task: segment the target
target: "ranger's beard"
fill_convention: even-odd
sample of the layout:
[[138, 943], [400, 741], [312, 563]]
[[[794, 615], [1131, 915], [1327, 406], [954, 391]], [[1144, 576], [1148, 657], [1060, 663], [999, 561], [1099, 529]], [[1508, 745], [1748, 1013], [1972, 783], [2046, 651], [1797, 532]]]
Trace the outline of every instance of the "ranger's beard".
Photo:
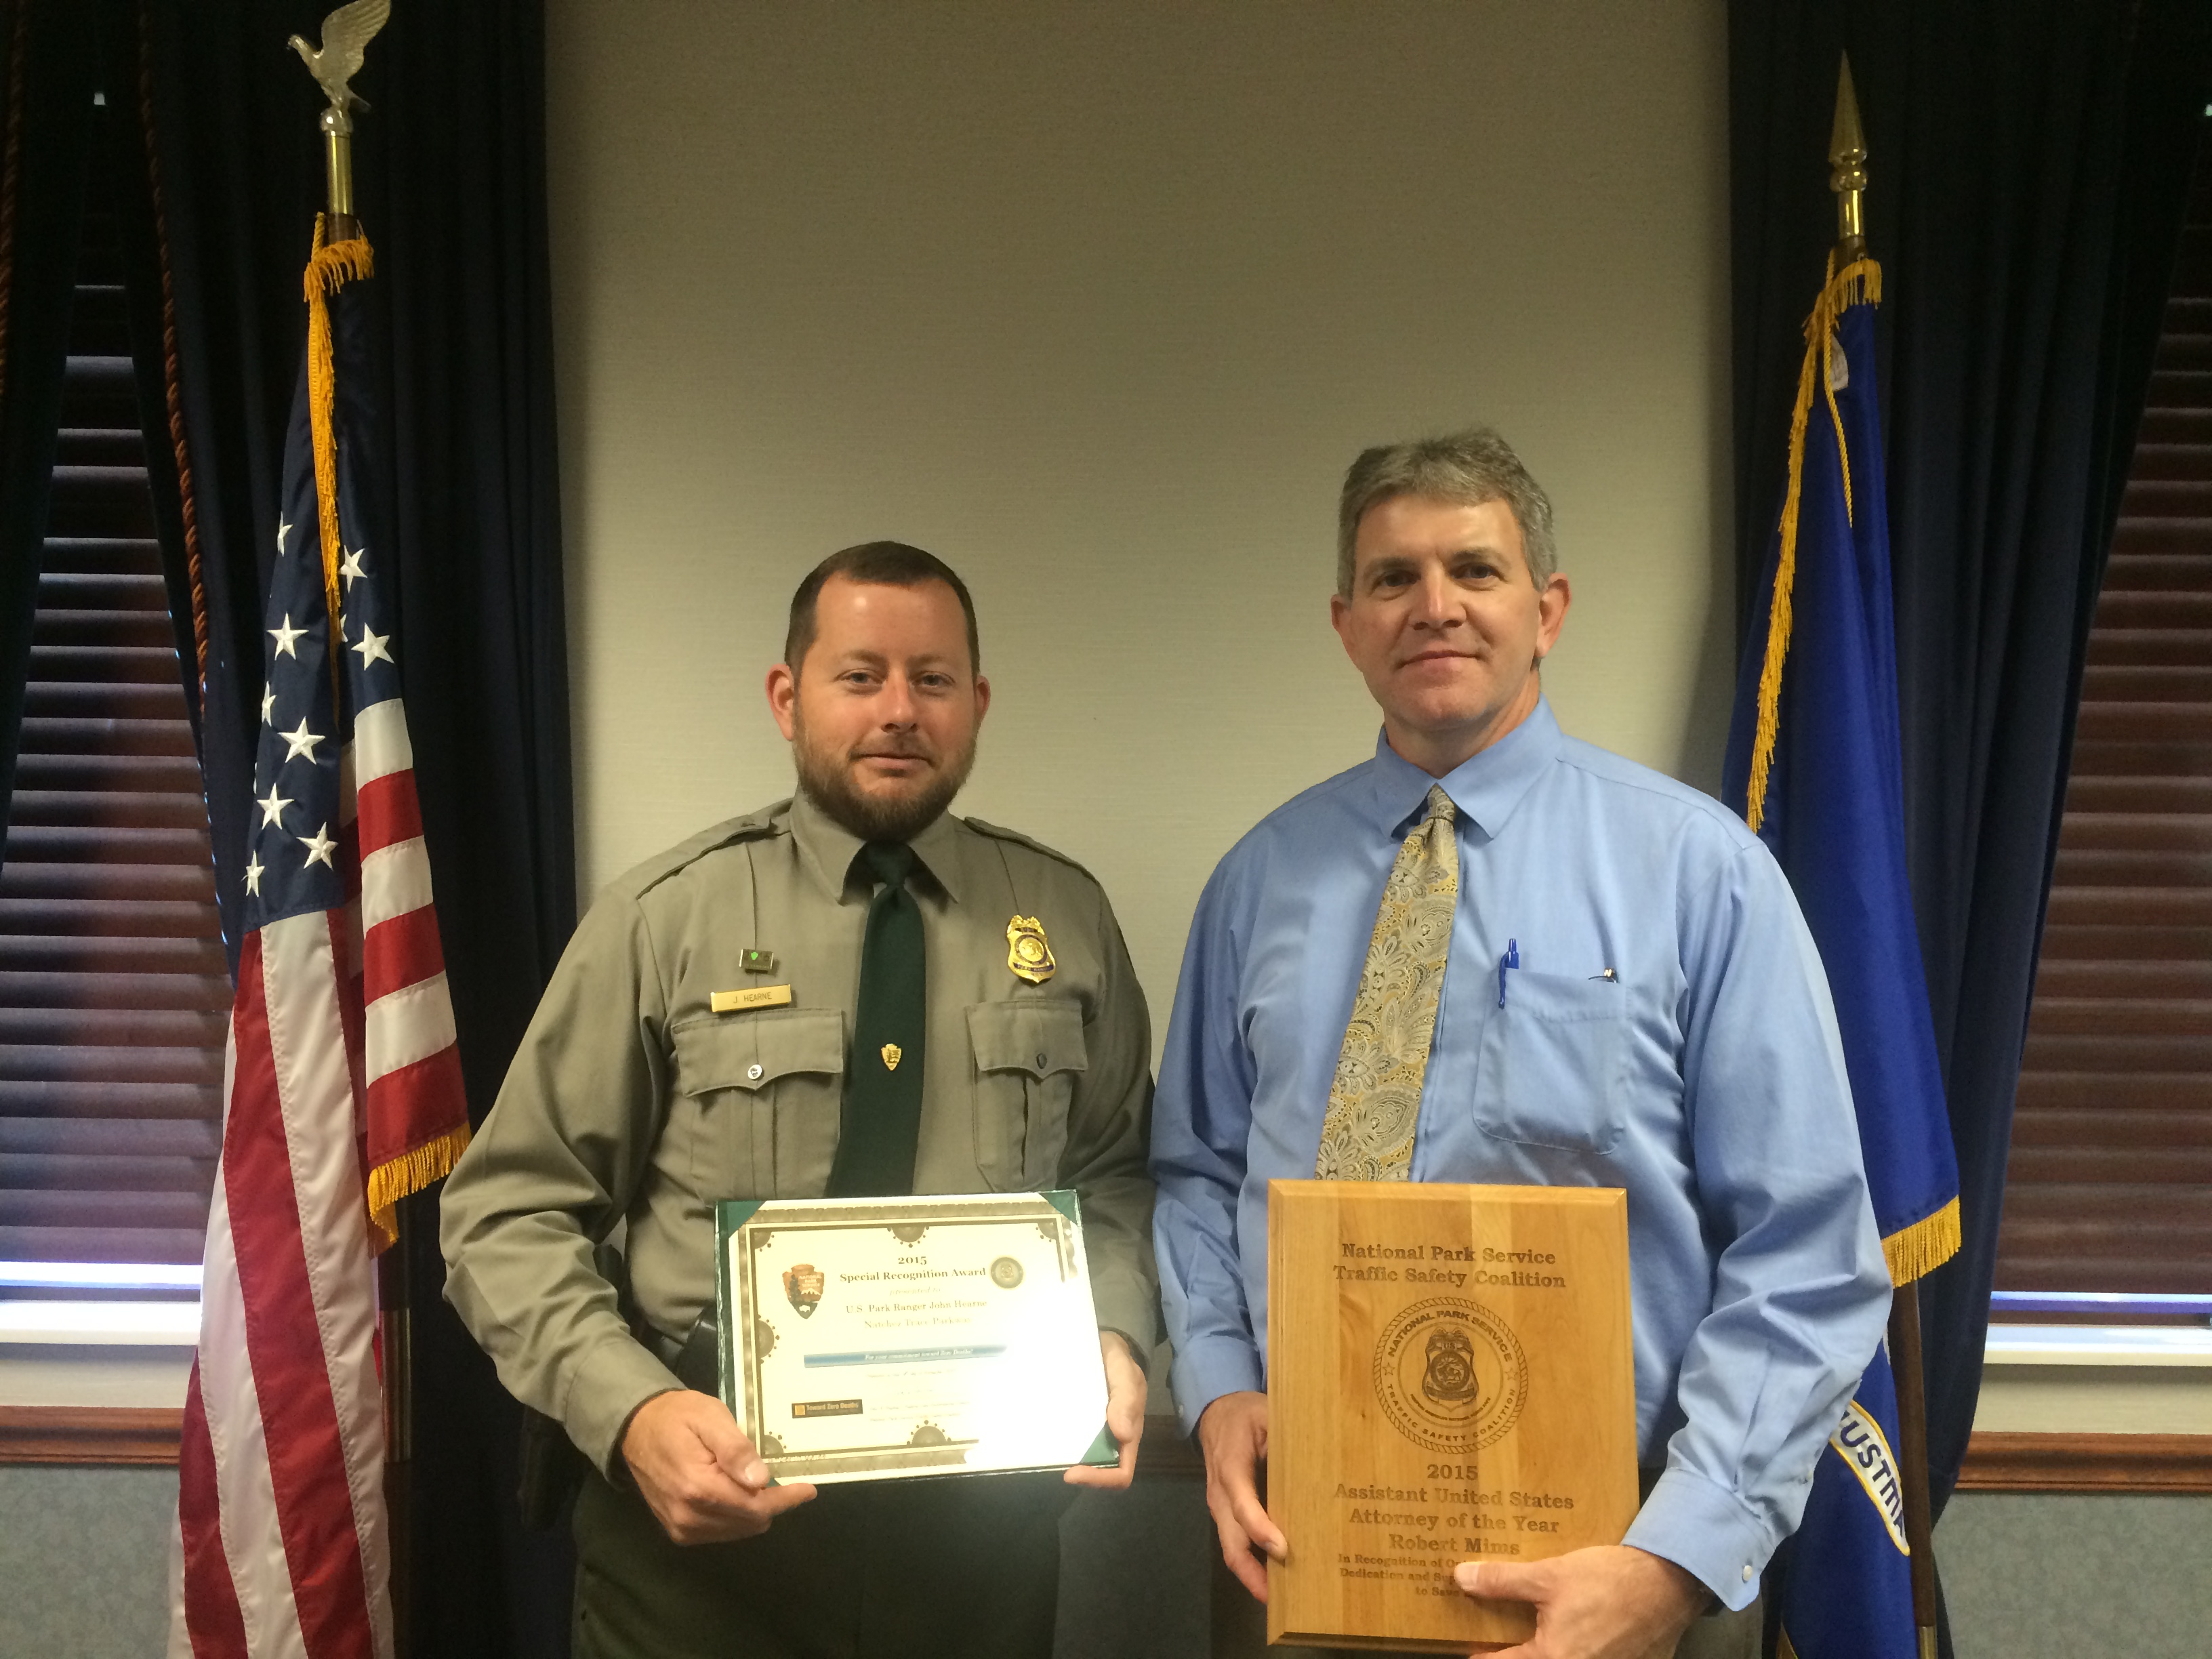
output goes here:
[[805, 724], [794, 708], [793, 754], [800, 793], [834, 821], [865, 842], [904, 842], [924, 830], [945, 811], [968, 780], [975, 758], [975, 738], [972, 730], [964, 744], [949, 756], [939, 755], [917, 735], [890, 746], [879, 739], [866, 752], [898, 754], [933, 763], [932, 769], [894, 790], [864, 793], [854, 781], [859, 761], [855, 752], [834, 750], [811, 741]]

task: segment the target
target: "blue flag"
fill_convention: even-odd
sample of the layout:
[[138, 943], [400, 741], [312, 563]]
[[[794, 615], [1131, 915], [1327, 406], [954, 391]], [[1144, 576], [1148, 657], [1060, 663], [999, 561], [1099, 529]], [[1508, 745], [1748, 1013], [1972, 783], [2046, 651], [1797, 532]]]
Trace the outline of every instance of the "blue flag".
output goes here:
[[[1810, 317], [1791, 433], [1789, 485], [1743, 659], [1724, 771], [1724, 796], [1772, 851], [1790, 880], [1827, 972], [1855, 1104], [1869, 1188], [1893, 1283], [1906, 1285], [1948, 1259], [1960, 1245], [1957, 1176], [1906, 872], [1892, 591], [1874, 340], [1880, 267], [1863, 259], [1831, 274]], [[1804, 1659], [1912, 1659], [1917, 1650], [1903, 1515], [1895, 1389], [1887, 1352], [1878, 1353], [1820, 1465], [1781, 1595], [1784, 1651]]]

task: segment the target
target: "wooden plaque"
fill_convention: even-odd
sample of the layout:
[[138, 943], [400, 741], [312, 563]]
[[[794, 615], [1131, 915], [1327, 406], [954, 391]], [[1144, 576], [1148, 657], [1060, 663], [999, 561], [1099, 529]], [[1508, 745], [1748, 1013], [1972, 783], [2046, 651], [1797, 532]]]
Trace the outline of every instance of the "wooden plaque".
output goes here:
[[1464, 1559], [1528, 1560], [1621, 1540], [1638, 1506], [1626, 1195], [1620, 1189], [1425, 1183], [1275, 1181], [1269, 1186], [1268, 1510], [1290, 1542], [1288, 1562], [1269, 1565], [1269, 1641], [1461, 1653], [1525, 1641], [1534, 1630], [1526, 1603], [1471, 1601], [1453, 1585], [1451, 1569]]

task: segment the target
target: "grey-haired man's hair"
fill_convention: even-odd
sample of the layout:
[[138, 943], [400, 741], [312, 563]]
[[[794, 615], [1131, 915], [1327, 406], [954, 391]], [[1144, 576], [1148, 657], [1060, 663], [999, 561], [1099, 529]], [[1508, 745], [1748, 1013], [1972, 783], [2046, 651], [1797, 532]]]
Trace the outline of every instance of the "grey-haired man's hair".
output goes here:
[[1340, 597], [1351, 598], [1355, 571], [1355, 543], [1360, 520], [1372, 506], [1404, 495], [1470, 507], [1499, 500], [1510, 510], [1522, 534], [1525, 558], [1534, 585], [1540, 590], [1557, 569], [1550, 500], [1504, 440], [1490, 427], [1474, 427], [1456, 433], [1370, 448], [1360, 454], [1347, 472], [1340, 495], [1336, 587]]

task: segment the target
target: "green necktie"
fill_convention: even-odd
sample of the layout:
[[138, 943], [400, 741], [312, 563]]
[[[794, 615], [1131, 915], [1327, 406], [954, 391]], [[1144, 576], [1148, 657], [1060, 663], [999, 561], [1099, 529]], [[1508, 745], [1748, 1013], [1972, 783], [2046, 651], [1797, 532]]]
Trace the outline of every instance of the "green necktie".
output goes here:
[[926, 1028], [926, 965], [921, 913], [905, 884], [918, 865], [914, 852], [904, 843], [869, 842], [857, 854], [853, 867], [878, 885], [868, 908], [838, 1151], [827, 1191], [830, 1197], [910, 1194], [921, 1106]]

